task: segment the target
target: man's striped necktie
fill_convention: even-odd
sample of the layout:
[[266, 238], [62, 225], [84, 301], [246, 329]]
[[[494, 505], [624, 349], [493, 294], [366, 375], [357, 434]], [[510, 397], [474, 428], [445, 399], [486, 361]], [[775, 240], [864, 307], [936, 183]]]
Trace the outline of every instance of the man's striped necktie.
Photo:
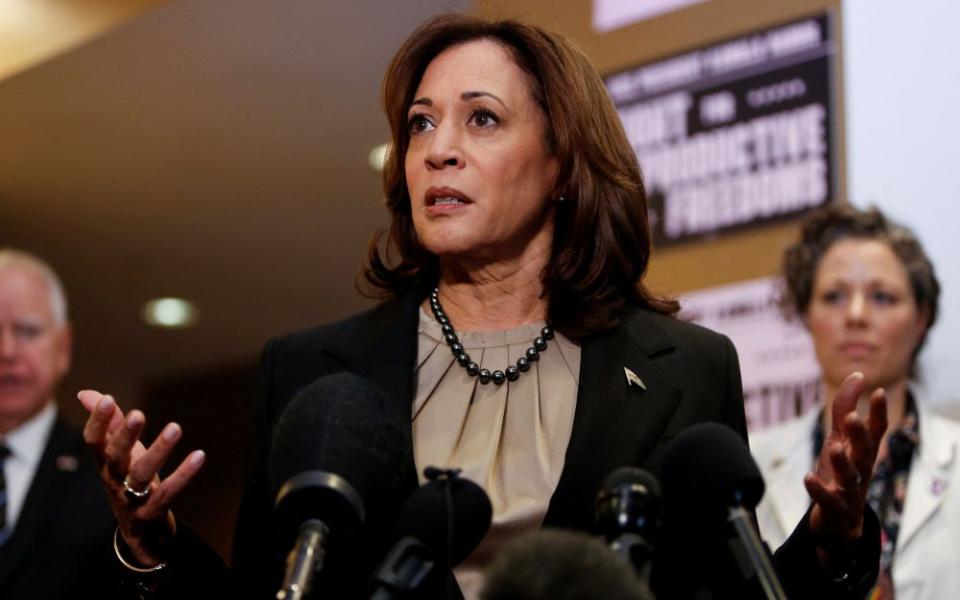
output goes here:
[[0, 545], [4, 544], [11, 533], [7, 526], [7, 490], [4, 464], [11, 452], [9, 448], [0, 441]]

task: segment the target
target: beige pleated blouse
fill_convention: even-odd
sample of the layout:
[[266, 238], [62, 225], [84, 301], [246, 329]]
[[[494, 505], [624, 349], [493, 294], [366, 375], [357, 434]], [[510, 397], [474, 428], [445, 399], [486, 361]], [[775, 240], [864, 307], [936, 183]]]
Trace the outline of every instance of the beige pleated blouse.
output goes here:
[[[580, 348], [558, 333], [535, 363], [514, 382], [482, 385], [457, 364], [443, 337], [439, 324], [421, 308], [420, 314], [415, 398], [413, 408], [413, 440], [415, 460], [422, 484], [425, 466], [460, 468], [463, 476], [479, 484], [488, 493], [493, 509], [493, 521], [489, 532], [476, 550], [454, 572], [466, 599], [476, 598], [482, 584], [483, 571], [504, 541], [521, 531], [540, 527], [561, 473], [573, 423], [579, 378]], [[541, 323], [498, 332], [456, 332], [469, 355], [482, 368], [503, 370], [524, 354], [545, 324]]]

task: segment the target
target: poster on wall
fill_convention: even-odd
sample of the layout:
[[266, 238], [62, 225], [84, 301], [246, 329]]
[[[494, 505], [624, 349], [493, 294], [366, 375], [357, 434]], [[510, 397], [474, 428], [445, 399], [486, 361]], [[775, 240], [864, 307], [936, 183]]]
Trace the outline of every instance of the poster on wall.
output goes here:
[[688, 7], [692, 5], [701, 3], [707, 0], [645, 0], [641, 2], [634, 0], [593, 0], [592, 23], [594, 30], [601, 32], [605, 32], [643, 20], [652, 18]]
[[756, 431], [806, 412], [818, 402], [820, 373], [809, 334], [798, 320], [787, 320], [782, 316], [778, 304], [780, 280], [776, 278], [764, 278], [687, 293], [680, 298], [682, 309], [680, 317], [726, 335], [731, 339], [739, 355], [748, 427]]
[[717, 235], [722, 232], [788, 218], [827, 203], [835, 194], [834, 90], [832, 73], [835, 50], [830, 14], [824, 13], [624, 70], [604, 79], [643, 171], [650, 203], [655, 244], [664, 245]]

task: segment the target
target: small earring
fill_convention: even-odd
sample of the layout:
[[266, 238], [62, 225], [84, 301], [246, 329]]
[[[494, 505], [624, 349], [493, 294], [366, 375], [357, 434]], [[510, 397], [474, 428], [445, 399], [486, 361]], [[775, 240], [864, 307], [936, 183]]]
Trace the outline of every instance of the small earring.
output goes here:
[[559, 204], [563, 204], [566, 202], [567, 198], [566, 196], [561, 194], [557, 198], [557, 203]]

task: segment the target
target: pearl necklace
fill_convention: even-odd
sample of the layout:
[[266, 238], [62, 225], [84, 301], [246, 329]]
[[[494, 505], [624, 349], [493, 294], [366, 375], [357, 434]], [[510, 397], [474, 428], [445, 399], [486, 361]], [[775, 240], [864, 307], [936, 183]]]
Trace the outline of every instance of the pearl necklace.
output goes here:
[[491, 373], [488, 369], [481, 369], [467, 354], [441, 304], [437, 287], [430, 294], [430, 305], [435, 318], [441, 326], [445, 341], [450, 348], [458, 363], [465, 368], [469, 376], [478, 378], [480, 383], [485, 385], [492, 382], [497, 385], [501, 385], [506, 381], [516, 381], [522, 372], [528, 371], [532, 362], [539, 360], [539, 353], [547, 349], [547, 341], [554, 338], [554, 332], [549, 323], [541, 329], [540, 335], [533, 340], [533, 345], [526, 350], [525, 355], [519, 358], [515, 365], [511, 365], [503, 370], [495, 370]]

